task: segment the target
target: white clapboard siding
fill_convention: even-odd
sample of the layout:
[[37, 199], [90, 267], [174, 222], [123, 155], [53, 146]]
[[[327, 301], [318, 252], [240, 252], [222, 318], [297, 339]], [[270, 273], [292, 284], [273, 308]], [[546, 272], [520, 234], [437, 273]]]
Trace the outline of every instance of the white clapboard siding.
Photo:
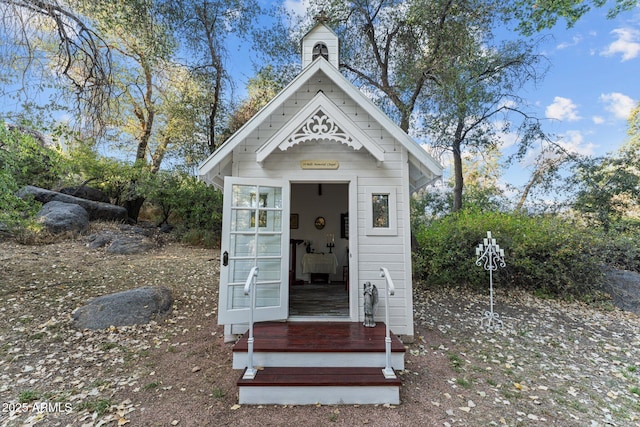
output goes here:
[[[387, 268], [395, 285], [395, 294], [389, 301], [390, 328], [398, 335], [413, 335], [412, 282], [410, 236], [410, 192], [441, 175], [442, 168], [338, 71], [339, 40], [331, 29], [319, 22], [302, 39], [302, 72], [200, 166], [200, 173], [207, 182], [220, 186], [224, 176], [286, 180], [292, 185], [312, 183], [343, 184], [348, 198], [348, 210], [343, 203], [339, 212], [322, 211], [324, 215], [337, 215], [349, 211], [350, 238], [336, 246], [336, 253], [349, 251], [351, 320], [364, 321], [362, 284], [371, 280], [383, 293], [385, 279], [380, 277], [380, 267]], [[281, 151], [281, 144], [299, 131], [310, 118], [317, 117], [318, 110], [352, 139], [327, 137], [319, 140], [312, 133], [308, 139]], [[371, 194], [378, 191], [392, 193], [395, 228], [381, 230], [371, 228]], [[337, 170], [302, 169], [302, 160], [329, 160], [338, 162]], [[329, 52], [329, 62], [322, 59], [312, 60], [313, 50], [317, 43], [325, 44]], [[382, 295], [376, 318], [383, 322], [385, 313]], [[318, 241], [326, 231], [314, 231], [310, 238]]]

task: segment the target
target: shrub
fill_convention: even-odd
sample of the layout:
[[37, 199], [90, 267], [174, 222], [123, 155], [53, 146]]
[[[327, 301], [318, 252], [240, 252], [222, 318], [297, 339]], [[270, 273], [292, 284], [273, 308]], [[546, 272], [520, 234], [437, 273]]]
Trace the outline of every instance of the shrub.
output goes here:
[[177, 173], [158, 173], [156, 178], [150, 182], [145, 192], [149, 201], [160, 208], [161, 216], [159, 223], [166, 223], [171, 217], [172, 225], [176, 226], [177, 235], [186, 243], [195, 244], [211, 247], [218, 245], [222, 226], [222, 193], [200, 181], [195, 177], [175, 172]]
[[71, 161], [70, 175], [66, 184], [71, 185], [89, 184], [93, 187], [102, 191], [113, 203], [127, 208], [130, 218], [138, 220], [139, 211], [146, 197], [150, 182], [155, 181], [155, 176], [143, 162], [131, 163], [114, 158], [99, 155], [87, 142], [75, 144], [69, 153]]
[[0, 121], [0, 229], [16, 230], [34, 225], [30, 222], [40, 205], [32, 200], [23, 200], [15, 195], [18, 190], [26, 185], [35, 185], [47, 188], [54, 182], [58, 180], [61, 172], [60, 166], [63, 162], [61, 157], [57, 151], [43, 146], [33, 136], [14, 130], [9, 130], [5, 124]]
[[599, 244], [601, 251], [600, 255], [603, 262], [614, 268], [633, 271], [640, 272], [640, 247], [638, 243], [640, 240], [640, 230], [636, 229], [628, 229], [621, 232], [602, 234], [598, 236]]
[[0, 122], [0, 168], [9, 168], [17, 187], [20, 188], [26, 185], [32, 185], [49, 189], [54, 187], [60, 180], [68, 166], [64, 157], [57, 148], [44, 145], [44, 142], [37, 139], [26, 130], [10, 129], [2, 122]]
[[430, 226], [421, 227], [416, 234], [418, 247], [414, 255], [414, 269], [416, 278], [428, 285], [465, 285], [480, 288], [487, 287], [488, 273], [481, 267], [475, 265], [475, 249], [489, 230], [505, 252], [506, 267], [498, 270], [494, 275], [494, 281], [498, 286], [515, 287], [555, 296], [585, 295], [593, 292], [601, 283], [601, 258], [602, 246], [593, 233], [554, 216], [529, 217], [524, 215], [494, 212], [463, 211], [432, 222]]

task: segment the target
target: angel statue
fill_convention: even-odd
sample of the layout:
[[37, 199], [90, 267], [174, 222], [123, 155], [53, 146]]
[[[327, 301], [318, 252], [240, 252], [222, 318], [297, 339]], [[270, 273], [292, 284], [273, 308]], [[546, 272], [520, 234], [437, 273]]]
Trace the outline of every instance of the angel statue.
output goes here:
[[365, 317], [363, 325], [366, 327], [375, 327], [374, 315], [377, 309], [378, 303], [378, 291], [375, 285], [373, 285], [369, 282], [364, 282], [364, 311]]

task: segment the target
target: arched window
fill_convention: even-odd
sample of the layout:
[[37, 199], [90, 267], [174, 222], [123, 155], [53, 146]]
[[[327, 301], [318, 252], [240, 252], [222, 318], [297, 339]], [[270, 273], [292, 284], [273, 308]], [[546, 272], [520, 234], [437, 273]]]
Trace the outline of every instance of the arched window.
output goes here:
[[312, 53], [312, 60], [315, 60], [318, 56], [322, 56], [325, 60], [329, 60], [328, 50], [327, 46], [323, 43], [317, 43], [314, 47]]

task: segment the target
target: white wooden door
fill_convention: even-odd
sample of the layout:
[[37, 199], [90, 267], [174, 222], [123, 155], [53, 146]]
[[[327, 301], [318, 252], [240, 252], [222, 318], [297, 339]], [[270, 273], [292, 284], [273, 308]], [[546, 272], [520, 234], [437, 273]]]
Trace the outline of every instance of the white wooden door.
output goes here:
[[249, 297], [244, 295], [244, 285], [252, 267], [257, 266], [259, 270], [256, 285], [256, 307], [254, 314], [254, 321], [281, 320], [288, 318], [289, 278], [288, 272], [290, 189], [288, 181], [231, 177], [225, 177], [223, 209], [223, 224], [221, 248], [222, 256], [220, 282], [218, 324], [240, 324], [249, 322]]

